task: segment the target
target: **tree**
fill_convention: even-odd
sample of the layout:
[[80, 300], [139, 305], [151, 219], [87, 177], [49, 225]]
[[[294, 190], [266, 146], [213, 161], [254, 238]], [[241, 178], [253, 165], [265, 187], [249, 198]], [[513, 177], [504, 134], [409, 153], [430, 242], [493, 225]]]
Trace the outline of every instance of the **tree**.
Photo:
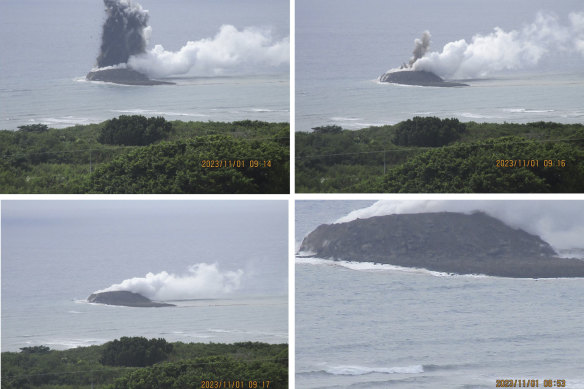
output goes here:
[[[457, 144], [453, 146], [426, 151], [415, 156], [403, 164], [390, 169], [386, 175], [358, 185], [354, 190], [370, 192], [433, 193], [551, 193], [580, 193], [584, 191], [584, 151], [570, 143], [546, 143], [523, 139], [518, 137], [507, 137], [469, 144]], [[497, 161], [509, 159], [512, 155], [516, 161], [535, 161], [524, 166], [520, 164], [514, 167], [497, 167]]]
[[129, 116], [123, 115], [107, 121], [98, 138], [98, 141], [103, 144], [118, 145], [148, 145], [164, 138], [172, 131], [172, 124], [161, 117], [154, 117], [148, 118], [138, 115]]
[[342, 127], [337, 125], [329, 125], [325, 126], [321, 126], [312, 128], [313, 132], [313, 133], [320, 134], [337, 134], [342, 132]]
[[412, 146], [435, 147], [446, 145], [454, 141], [459, 139], [462, 134], [466, 131], [466, 125], [458, 121], [458, 119], [440, 119], [436, 117], [416, 117], [400, 123], [397, 127], [393, 140], [396, 145], [407, 146]]
[[[93, 193], [289, 193], [289, 148], [271, 140], [252, 141], [219, 135], [197, 137], [189, 141], [163, 142], [135, 150], [99, 167], [90, 178], [85, 191]], [[218, 163], [212, 167], [204, 165], [205, 160]], [[250, 161], [256, 161], [258, 165], [253, 165]]]
[[48, 126], [44, 124], [33, 124], [29, 125], [26, 125], [18, 126], [18, 130], [22, 132], [32, 132], [36, 133], [48, 131]]
[[100, 361], [103, 365], [118, 366], [131, 366], [140, 367], [149, 366], [155, 363], [165, 360], [173, 348], [172, 344], [168, 343], [165, 339], [161, 338], [149, 340], [143, 337], [121, 337], [123, 338], [106, 343]]
[[50, 348], [46, 346], [41, 345], [41, 346], [24, 347], [20, 349], [22, 353], [31, 354], [45, 354], [50, 352]]

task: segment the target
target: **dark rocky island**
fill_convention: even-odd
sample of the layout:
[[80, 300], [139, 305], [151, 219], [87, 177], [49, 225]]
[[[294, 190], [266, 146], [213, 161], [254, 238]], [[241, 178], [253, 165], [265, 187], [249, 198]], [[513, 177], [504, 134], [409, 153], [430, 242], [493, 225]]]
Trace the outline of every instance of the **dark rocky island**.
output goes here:
[[137, 71], [127, 68], [111, 68], [113, 69], [96, 70], [87, 74], [86, 79], [90, 81], [98, 81], [109, 82], [126, 85], [142, 85], [146, 86], [159, 85], [174, 85], [174, 83], [149, 79], [146, 75]]
[[137, 293], [126, 291], [111, 291], [109, 292], [104, 292], [91, 294], [88, 298], [87, 301], [91, 303], [96, 303], [112, 305], [135, 307], [163, 307], [176, 306], [171, 304], [155, 302]]
[[370, 262], [408, 267], [423, 268], [434, 271], [461, 274], [480, 274], [505, 277], [534, 278], [584, 277], [584, 260], [558, 258], [551, 246], [540, 238], [519, 229], [513, 229], [500, 221], [483, 213], [465, 214], [444, 212], [436, 213], [389, 215], [356, 220], [346, 223], [322, 225], [305, 237], [299, 250], [313, 252], [315, 257], [349, 261]]
[[384, 82], [407, 85], [441, 87], [455, 87], [468, 86], [468, 84], [444, 81], [442, 78], [431, 72], [423, 71], [404, 70], [400, 71], [387, 72], [380, 77], [380, 81]]

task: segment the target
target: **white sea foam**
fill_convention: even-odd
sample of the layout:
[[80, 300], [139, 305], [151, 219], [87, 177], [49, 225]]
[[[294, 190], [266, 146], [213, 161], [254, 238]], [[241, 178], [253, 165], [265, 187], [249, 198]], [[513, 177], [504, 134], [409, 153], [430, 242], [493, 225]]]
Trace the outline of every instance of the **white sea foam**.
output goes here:
[[252, 112], [262, 113], [277, 112], [289, 112], [289, 110], [277, 110], [262, 108], [253, 108], [249, 110]]
[[544, 109], [538, 110], [534, 109], [518, 108], [507, 108], [503, 109], [504, 112], [515, 113], [546, 113], [555, 112], [555, 110], [551, 109]]
[[63, 350], [72, 348], [83, 347], [102, 344], [108, 340], [104, 339], [93, 338], [81, 339], [76, 338], [72, 339], [61, 339], [52, 339], [41, 342], [44, 345], [50, 346], [50, 348], [59, 350]]
[[371, 262], [365, 262], [347, 261], [318, 258], [308, 258], [296, 257], [296, 263], [310, 265], [333, 266], [343, 267], [349, 269], [357, 271], [378, 272], [401, 272], [423, 274], [439, 277], [460, 277], [481, 278], [490, 277], [486, 275], [476, 274], [463, 274], [463, 275], [451, 273], [434, 271], [423, 268], [410, 267], [406, 267], [388, 264], [382, 264]]
[[400, 367], [372, 367], [362, 366], [343, 365], [327, 368], [325, 371], [330, 374], [337, 375], [354, 375], [352, 376], [361, 375], [374, 373], [391, 374], [418, 374], [424, 372], [422, 365], [415, 365]]
[[337, 117], [331, 117], [331, 120], [336, 121], [353, 121], [362, 120], [361, 118]]
[[52, 128], [63, 128], [72, 126], [77, 125], [84, 125], [98, 122], [98, 120], [93, 119], [85, 117], [69, 116], [64, 116], [62, 117], [48, 117], [39, 119], [39, 122], [48, 126]]
[[478, 114], [474, 113], [467, 112], [464, 112], [457, 114], [457, 116], [474, 119], [483, 119], [492, 118], [491, 116]]
[[178, 112], [166, 111], [162, 111], [143, 109], [137, 109], [112, 110], [110, 111], [114, 112], [123, 113], [127, 113], [139, 115], [150, 115], [173, 116], [197, 117], [207, 117], [210, 115], [195, 113], [188, 113]]

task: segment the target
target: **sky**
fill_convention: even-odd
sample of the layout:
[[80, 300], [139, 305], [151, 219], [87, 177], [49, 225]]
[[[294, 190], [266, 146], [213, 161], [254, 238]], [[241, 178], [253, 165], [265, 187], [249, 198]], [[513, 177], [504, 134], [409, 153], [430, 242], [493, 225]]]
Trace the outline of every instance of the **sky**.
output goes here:
[[49, 274], [61, 282], [77, 283], [80, 290], [91, 288], [88, 292], [100, 290], [131, 290], [155, 299], [164, 299], [202, 297], [219, 297], [240, 292], [287, 294], [288, 266], [288, 201], [251, 200], [247, 201], [224, 200], [210, 201], [203, 200], [175, 201], [154, 200], [103, 201], [99, 200], [37, 201], [4, 201], [2, 203], [2, 276], [22, 271], [22, 261], [31, 264], [26, 270], [32, 279], [45, 277]]

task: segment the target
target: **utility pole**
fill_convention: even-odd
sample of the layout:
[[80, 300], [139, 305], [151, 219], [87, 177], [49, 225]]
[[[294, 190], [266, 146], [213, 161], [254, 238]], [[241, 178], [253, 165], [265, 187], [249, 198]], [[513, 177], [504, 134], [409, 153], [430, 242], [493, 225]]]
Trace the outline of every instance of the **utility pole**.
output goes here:
[[[89, 152], [90, 150], [90, 175], [92, 172], [92, 151], [90, 148]], [[92, 387], [93, 389], [93, 384]]]
[[386, 152], [384, 149], [384, 155], [383, 153], [384, 158], [384, 162], [383, 167], [384, 167], [383, 172], [384, 176], [386, 173]]

